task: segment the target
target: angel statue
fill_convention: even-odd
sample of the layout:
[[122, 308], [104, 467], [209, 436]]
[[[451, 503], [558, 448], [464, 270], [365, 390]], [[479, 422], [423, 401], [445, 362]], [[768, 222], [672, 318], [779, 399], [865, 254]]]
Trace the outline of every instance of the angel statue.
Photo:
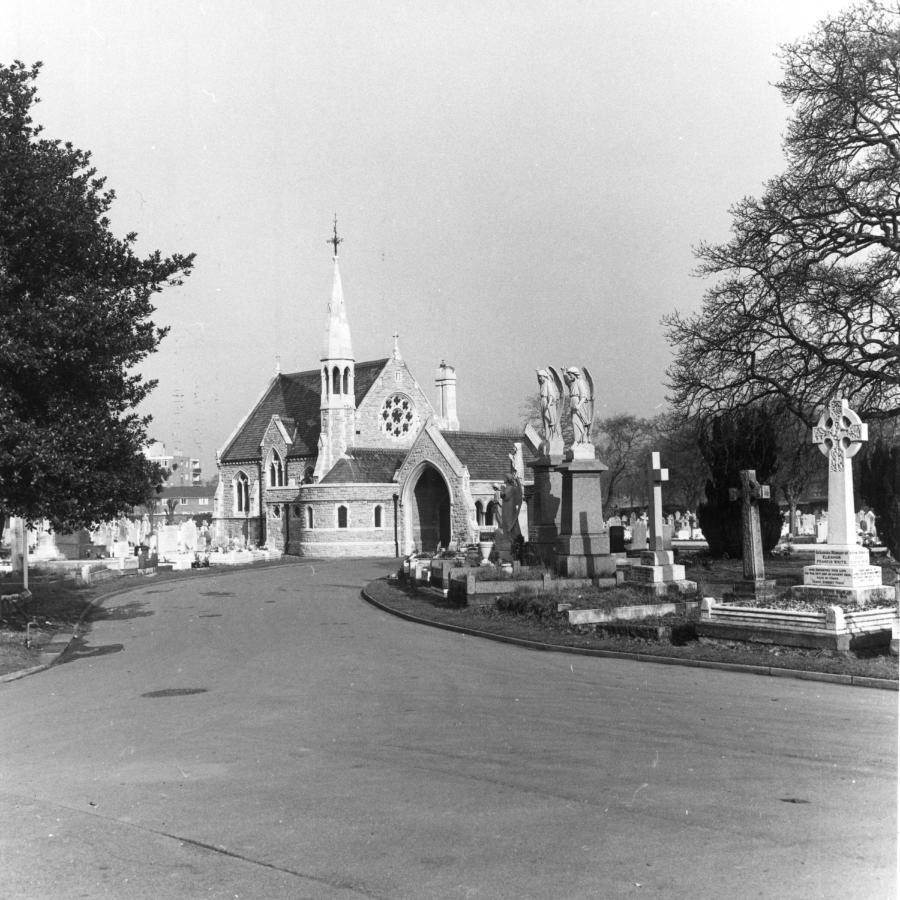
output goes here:
[[563, 440], [560, 425], [560, 402], [564, 392], [562, 379], [556, 369], [551, 366], [546, 369], [537, 370], [537, 376], [539, 384], [542, 423], [544, 440], [548, 445], [553, 442]]
[[519, 521], [519, 514], [523, 503], [524, 493], [521, 481], [517, 474], [512, 472], [506, 475], [503, 482], [494, 484], [494, 501], [498, 509], [494, 534], [494, 548], [501, 562], [507, 562], [515, 558], [524, 540]]
[[568, 388], [570, 403], [570, 407], [575, 444], [585, 444], [590, 443], [590, 436], [594, 413], [594, 389], [593, 380], [587, 368], [572, 367], [565, 368], [565, 378]]

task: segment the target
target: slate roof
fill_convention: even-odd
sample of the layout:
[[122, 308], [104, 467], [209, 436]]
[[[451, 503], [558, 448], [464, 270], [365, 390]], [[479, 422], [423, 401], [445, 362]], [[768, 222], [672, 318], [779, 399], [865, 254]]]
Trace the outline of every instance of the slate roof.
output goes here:
[[[510, 471], [509, 455], [513, 450], [514, 443], [522, 439], [514, 435], [458, 431], [442, 431], [441, 435], [445, 439], [461, 462], [468, 467], [471, 480], [501, 481]], [[526, 463], [533, 458], [526, 443], [523, 442], [523, 454]]]
[[[284, 420], [292, 420], [296, 427], [288, 457], [308, 457], [317, 455], [321, 423], [320, 411], [321, 393], [321, 370], [317, 369], [290, 374], [279, 374], [220, 456], [223, 463], [259, 459], [259, 447], [266, 429], [273, 415], [278, 415]], [[355, 402], [358, 406], [388, 362], [388, 358], [355, 364], [355, 377]]]
[[347, 458], [339, 459], [328, 473], [321, 479], [320, 484], [360, 483], [388, 483], [392, 481], [395, 473], [402, 463], [407, 451], [401, 451], [385, 449], [366, 448], [352, 449], [347, 450]]

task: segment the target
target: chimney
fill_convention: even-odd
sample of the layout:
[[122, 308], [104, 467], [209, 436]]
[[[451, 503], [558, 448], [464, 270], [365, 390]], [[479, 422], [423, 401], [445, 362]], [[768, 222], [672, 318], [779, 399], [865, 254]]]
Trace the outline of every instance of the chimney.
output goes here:
[[460, 431], [456, 405], [456, 376], [455, 369], [442, 360], [437, 370], [436, 377], [436, 383], [438, 395], [437, 423], [439, 430], [454, 431]]

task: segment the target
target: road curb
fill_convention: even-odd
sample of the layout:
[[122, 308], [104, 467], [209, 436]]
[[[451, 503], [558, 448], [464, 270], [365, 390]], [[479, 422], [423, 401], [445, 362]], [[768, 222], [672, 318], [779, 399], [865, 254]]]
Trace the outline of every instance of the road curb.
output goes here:
[[590, 648], [573, 647], [497, 634], [454, 624], [438, 622], [398, 610], [374, 598], [367, 591], [372, 582], [360, 591], [363, 599], [378, 609], [411, 622], [440, 629], [541, 651], [605, 658], [623, 659], [667, 665], [720, 670], [781, 678], [823, 682], [896, 691], [900, 686], [897, 681], [872, 677], [824, 673], [775, 667], [690, 659]]

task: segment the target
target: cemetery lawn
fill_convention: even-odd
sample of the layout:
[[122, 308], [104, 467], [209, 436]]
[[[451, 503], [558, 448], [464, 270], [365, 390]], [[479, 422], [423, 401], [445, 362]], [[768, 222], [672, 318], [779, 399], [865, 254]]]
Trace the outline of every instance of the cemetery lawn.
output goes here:
[[[0, 675], [39, 665], [42, 650], [59, 632], [70, 631], [90, 610], [92, 599], [97, 597], [104, 587], [108, 594], [115, 583], [106, 583], [99, 589], [79, 586], [71, 580], [34, 574], [29, 578], [29, 587], [32, 593], [32, 598], [19, 608], [5, 604], [0, 612]], [[21, 578], [12, 579], [9, 575], [0, 578], [0, 594], [16, 593], [22, 589]], [[33, 623], [30, 630], [31, 646], [26, 648], [26, 627], [29, 620]]]
[[[666, 616], [651, 624], [673, 627], [673, 638], [644, 635], [637, 622], [619, 626], [620, 633], [604, 633], [589, 626], [570, 626], [565, 615], [556, 612], [557, 597], [513, 599], [515, 595], [505, 595], [494, 600], [487, 594], [484, 607], [460, 606], [434, 589], [421, 589], [395, 581], [379, 580], [368, 585], [365, 593], [388, 608], [438, 624], [458, 626], [499, 636], [570, 648], [591, 649], [674, 658], [898, 680], [898, 659], [886, 654], [860, 655], [777, 646], [747, 644], [742, 642], [702, 643], [692, 637], [692, 624], [682, 617]], [[719, 597], [743, 576], [741, 560], [690, 564], [686, 576], [700, 583], [701, 595]], [[802, 583], [802, 568], [809, 560], [766, 560], [767, 577], [776, 578], [779, 588]], [[584, 601], [577, 606], [595, 607], [646, 602], [625, 587], [607, 590], [602, 603]], [[884, 584], [893, 584], [897, 574], [885, 569]]]

